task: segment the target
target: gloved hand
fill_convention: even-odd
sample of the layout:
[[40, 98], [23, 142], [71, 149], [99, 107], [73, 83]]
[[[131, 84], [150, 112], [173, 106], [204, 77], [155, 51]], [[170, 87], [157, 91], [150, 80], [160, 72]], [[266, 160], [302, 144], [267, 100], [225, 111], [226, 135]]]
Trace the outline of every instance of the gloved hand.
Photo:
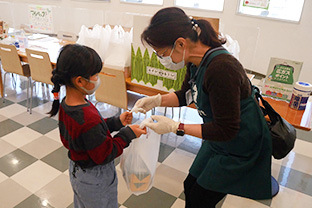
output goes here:
[[161, 96], [159, 93], [158, 95], [146, 97], [139, 99], [135, 104], [132, 110], [130, 111], [132, 112], [139, 113], [137, 112], [144, 113], [145, 113], [153, 108], [161, 105]]
[[171, 119], [164, 116], [154, 115], [150, 117], [152, 118], [152, 119], [157, 121], [157, 123], [146, 123], [145, 126], [148, 127], [154, 131], [159, 134], [164, 134], [169, 133], [171, 132], [176, 133], [177, 130], [179, 126], [180, 122], [177, 122]]

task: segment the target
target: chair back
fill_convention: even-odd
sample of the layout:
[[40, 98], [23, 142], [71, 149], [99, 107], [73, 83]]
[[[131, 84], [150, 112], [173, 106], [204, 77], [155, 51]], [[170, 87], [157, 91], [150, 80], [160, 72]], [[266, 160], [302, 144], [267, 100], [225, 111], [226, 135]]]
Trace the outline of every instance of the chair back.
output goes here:
[[5, 71], [11, 73], [19, 74], [20, 75], [24, 75], [23, 72], [23, 71], [20, 58], [19, 57], [15, 46], [14, 45], [0, 44], [0, 55], [2, 66], [4, 70]]
[[77, 41], [77, 35], [73, 33], [69, 32], [62, 31], [58, 31], [57, 36], [58, 40], [59, 39], [70, 41], [75, 42]]
[[51, 62], [48, 53], [29, 49], [26, 48], [26, 52], [28, 61], [30, 67], [31, 75], [32, 80], [39, 82], [40, 82], [53, 85], [51, 81], [52, 71], [53, 70]]
[[126, 85], [124, 73], [124, 71], [119, 70], [105, 67], [104, 66], [99, 74], [99, 78], [101, 79], [101, 83], [99, 87], [96, 91], [95, 93], [95, 97], [97, 101], [105, 103], [124, 109], [128, 110], [128, 101]]

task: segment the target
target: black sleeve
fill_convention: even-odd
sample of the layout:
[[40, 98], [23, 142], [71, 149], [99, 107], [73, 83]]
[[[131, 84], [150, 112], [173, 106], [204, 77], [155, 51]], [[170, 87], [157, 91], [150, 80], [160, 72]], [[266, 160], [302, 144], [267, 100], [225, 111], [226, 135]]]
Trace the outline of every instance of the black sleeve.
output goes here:
[[241, 89], [241, 84], [243, 79], [245, 79], [242, 74], [245, 74], [244, 70], [240, 64], [232, 61], [223, 60], [219, 58], [208, 66], [204, 79], [204, 83], [203, 90], [208, 94], [212, 111], [213, 117], [214, 118], [212, 122], [202, 124], [202, 138], [206, 140], [222, 141], [226, 141], [230, 140], [234, 138], [238, 132], [240, 128], [240, 111]]
[[113, 117], [112, 117], [105, 119], [105, 121], [108, 127], [110, 132], [116, 131], [120, 130], [123, 126], [120, 120], [119, 116], [115, 116]]

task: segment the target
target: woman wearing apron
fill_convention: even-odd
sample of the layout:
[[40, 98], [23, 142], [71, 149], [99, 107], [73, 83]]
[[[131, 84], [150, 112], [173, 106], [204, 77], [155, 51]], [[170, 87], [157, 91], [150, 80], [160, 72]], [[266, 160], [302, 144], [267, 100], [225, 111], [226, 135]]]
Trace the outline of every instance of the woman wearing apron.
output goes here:
[[189, 17], [179, 8], [172, 7], [160, 10], [152, 18], [150, 24], [141, 35], [142, 41], [152, 47], [158, 56], [161, 63], [166, 67], [173, 70], [178, 70], [187, 65], [187, 72], [181, 90], [164, 95], [151, 96], [138, 100], [135, 106], [140, 112], [146, 112], [157, 106], [186, 106], [193, 102], [203, 120], [203, 124], [183, 124], [163, 116], [151, 116], [157, 122], [146, 125], [159, 134], [172, 132], [182, 135], [186, 134], [198, 137], [203, 139], [203, 143], [190, 169], [189, 174], [184, 182], [184, 191], [186, 199], [186, 208], [214, 207], [227, 194], [232, 194], [253, 199], [271, 199], [271, 154], [272, 150], [269, 130], [262, 114], [254, 98], [254, 94], [247, 76], [241, 64], [221, 46], [222, 42], [209, 23], [204, 20], [195, 20]]

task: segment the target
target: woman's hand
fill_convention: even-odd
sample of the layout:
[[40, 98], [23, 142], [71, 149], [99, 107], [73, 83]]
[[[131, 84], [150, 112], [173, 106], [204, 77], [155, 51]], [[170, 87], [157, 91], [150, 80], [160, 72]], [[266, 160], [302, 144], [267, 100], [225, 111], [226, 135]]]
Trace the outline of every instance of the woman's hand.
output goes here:
[[140, 112], [141, 113], [145, 113], [152, 109], [161, 105], [162, 96], [159, 94], [154, 96], [149, 96], [139, 99], [135, 104], [132, 110], [132, 111], [136, 113]]
[[177, 122], [171, 119], [164, 116], [154, 115], [150, 117], [158, 122], [154, 123], [146, 123], [145, 126], [148, 127], [154, 131], [159, 134], [164, 134], [169, 133], [171, 132], [176, 133], [179, 126], [180, 122]]
[[132, 123], [133, 116], [131, 112], [127, 112], [127, 111], [123, 113], [120, 115], [120, 120], [123, 126], [125, 126]]
[[141, 136], [142, 134], [146, 134], [147, 133], [146, 130], [145, 126], [142, 130], [140, 127], [141, 126], [134, 124], [136, 125], [131, 125], [129, 126], [131, 129], [135, 134], [137, 138]]

